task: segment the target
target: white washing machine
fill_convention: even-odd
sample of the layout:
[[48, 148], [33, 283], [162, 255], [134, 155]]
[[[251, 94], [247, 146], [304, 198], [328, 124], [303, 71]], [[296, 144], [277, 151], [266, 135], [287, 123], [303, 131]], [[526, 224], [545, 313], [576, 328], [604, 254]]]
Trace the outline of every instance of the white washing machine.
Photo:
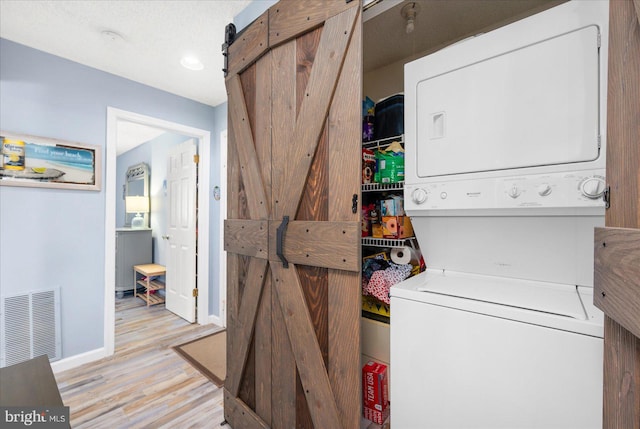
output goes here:
[[392, 289], [391, 347], [391, 405], [393, 426], [402, 429], [454, 428], [520, 429], [592, 429], [601, 428], [602, 380], [602, 315], [592, 304], [591, 289], [573, 286], [433, 270], [428, 270]]
[[391, 331], [390, 380], [391, 419], [395, 429], [551, 429], [594, 429], [602, 426], [603, 314], [593, 306], [593, 227], [604, 226], [605, 149], [608, 1], [570, 1], [515, 23], [442, 50], [405, 65], [405, 211], [410, 215], [428, 270], [391, 288]]

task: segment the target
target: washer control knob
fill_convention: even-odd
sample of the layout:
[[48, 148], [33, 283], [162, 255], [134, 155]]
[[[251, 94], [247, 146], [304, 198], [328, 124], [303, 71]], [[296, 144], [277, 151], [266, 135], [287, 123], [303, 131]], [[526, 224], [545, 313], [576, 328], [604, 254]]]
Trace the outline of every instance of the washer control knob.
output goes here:
[[426, 191], [422, 188], [417, 188], [412, 191], [411, 197], [412, 195], [412, 200], [417, 204], [422, 204], [427, 201], [428, 195]]
[[546, 183], [545, 183], [538, 186], [538, 194], [541, 196], [547, 196], [552, 193], [552, 189], [550, 185]]
[[508, 190], [508, 194], [511, 198], [515, 198], [514, 199], [520, 196], [521, 192], [519, 188], [515, 185], [514, 185]]
[[580, 188], [583, 195], [591, 199], [596, 199], [602, 196], [605, 188], [604, 180], [598, 177], [591, 177], [584, 180], [581, 184]]

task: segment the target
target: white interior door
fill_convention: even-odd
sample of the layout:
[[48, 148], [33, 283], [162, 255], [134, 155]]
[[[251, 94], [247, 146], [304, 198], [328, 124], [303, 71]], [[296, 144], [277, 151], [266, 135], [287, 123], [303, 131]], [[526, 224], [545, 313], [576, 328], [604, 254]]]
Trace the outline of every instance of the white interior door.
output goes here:
[[195, 159], [197, 148], [194, 140], [190, 139], [170, 150], [169, 154], [167, 174], [168, 206], [167, 237], [168, 249], [166, 283], [166, 308], [191, 323], [195, 322], [196, 310], [196, 300], [193, 291], [196, 286], [196, 209], [197, 165]]

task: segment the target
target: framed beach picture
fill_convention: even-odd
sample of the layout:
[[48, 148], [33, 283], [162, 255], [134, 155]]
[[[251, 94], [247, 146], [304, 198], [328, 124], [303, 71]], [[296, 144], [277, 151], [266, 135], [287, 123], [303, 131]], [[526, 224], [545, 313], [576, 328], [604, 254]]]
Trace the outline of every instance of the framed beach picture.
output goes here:
[[75, 189], [100, 191], [101, 181], [101, 148], [93, 145], [83, 145], [71, 142], [47, 138], [0, 131], [0, 185]]

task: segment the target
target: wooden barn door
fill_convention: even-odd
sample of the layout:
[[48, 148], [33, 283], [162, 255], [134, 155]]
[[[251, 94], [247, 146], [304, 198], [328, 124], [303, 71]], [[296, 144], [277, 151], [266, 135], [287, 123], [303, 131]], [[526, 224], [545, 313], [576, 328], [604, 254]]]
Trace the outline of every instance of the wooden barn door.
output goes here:
[[640, 429], [640, 0], [611, 0], [610, 6], [607, 133], [607, 183], [610, 187], [610, 208], [606, 211], [605, 228], [596, 228], [595, 245], [594, 302], [605, 314], [604, 349], [603, 429]]
[[229, 47], [227, 84], [229, 117], [228, 180], [228, 220], [225, 224], [225, 248], [228, 252], [228, 312], [227, 375], [224, 398], [225, 418], [233, 428], [354, 428], [360, 425], [360, 347], [359, 200], [361, 81], [361, 2], [347, 0], [282, 1], [273, 6], [239, 35]]

